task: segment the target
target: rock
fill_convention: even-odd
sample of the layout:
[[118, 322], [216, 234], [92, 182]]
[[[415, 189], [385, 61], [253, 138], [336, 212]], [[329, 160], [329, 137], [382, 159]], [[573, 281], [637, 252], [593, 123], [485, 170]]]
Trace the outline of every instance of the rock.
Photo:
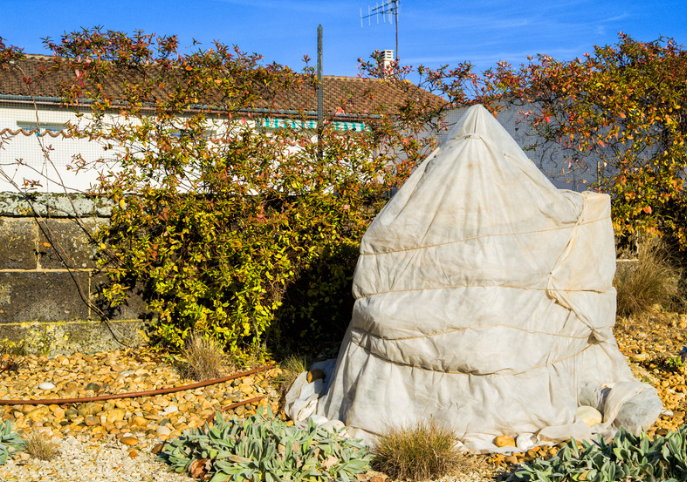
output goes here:
[[138, 457], [138, 453], [135, 449], [128, 454], [129, 459], [130, 458], [134, 458]]
[[95, 426], [100, 424], [100, 420], [97, 418], [93, 416], [89, 415], [90, 416], [85, 417], [84, 422], [87, 426]]
[[177, 406], [175, 405], [169, 405], [161, 412], [159, 413], [162, 415], [167, 415], [178, 412], [179, 410]]
[[162, 436], [163, 437], [168, 437], [172, 432], [172, 430], [166, 426], [159, 426], [156, 431], [157, 431], [158, 435]]
[[307, 379], [307, 383], [311, 383], [316, 380], [323, 379], [324, 379], [325, 374], [324, 370], [320, 369], [313, 369], [308, 372]]
[[576, 416], [581, 420], [587, 425], [591, 427], [597, 424], [602, 422], [603, 416], [596, 408], [589, 406], [579, 406], [576, 411]]
[[104, 414], [108, 423], [112, 423], [123, 420], [125, 414], [124, 410], [115, 408], [110, 410], [106, 412], [104, 412]]
[[321, 415], [313, 415], [309, 418], [317, 425], [321, 425], [320, 426], [329, 421], [327, 418]]
[[344, 429], [345, 429], [345, 424], [342, 422], [338, 420], [331, 420], [322, 424], [321, 427], [331, 432], [338, 432]]
[[139, 442], [137, 438], [133, 436], [125, 436], [121, 438], [120, 442], [126, 445], [131, 446], [136, 446], [140, 443]]
[[96, 391], [100, 390], [101, 386], [101, 385], [97, 383], [92, 382], [88, 384], [87, 384], [85, 388], [86, 391]]
[[501, 435], [503, 436], [497, 436], [494, 440], [494, 444], [498, 447], [508, 447], [510, 446], [515, 447], [516, 443], [513, 437], [505, 436]]
[[35, 422], [43, 421], [47, 419], [50, 414], [49, 408], [47, 406], [43, 406], [34, 409], [26, 414], [26, 418], [34, 421]]
[[36, 405], [28, 404], [21, 406], [21, 412], [25, 414], [25, 415], [36, 409]]
[[151, 453], [156, 454], [157, 454], [161, 451], [165, 444], [164, 442], [163, 442], [156, 445], [155, 445], [151, 451]]
[[132, 421], [135, 426], [145, 427], [147, 425], [148, 421], [143, 417], [139, 416], [134, 416], [136, 417], [133, 417]]
[[632, 361], [637, 362], [642, 362], [647, 360], [647, 354], [645, 353], [639, 353], [641, 354], [632, 355], [630, 358]]
[[39, 385], [38, 386], [39, 389], [44, 390], [50, 390], [55, 388], [55, 385], [52, 383], [48, 382], [44, 382]]

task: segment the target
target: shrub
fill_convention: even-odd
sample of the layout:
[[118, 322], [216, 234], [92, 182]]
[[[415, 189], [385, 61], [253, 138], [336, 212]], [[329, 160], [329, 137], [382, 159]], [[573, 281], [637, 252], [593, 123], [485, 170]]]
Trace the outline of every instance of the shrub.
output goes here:
[[5, 423], [0, 426], [0, 465], [4, 465], [9, 457], [13, 457], [15, 453], [25, 448], [26, 442], [19, 436], [17, 432], [13, 431], [13, 427], [11, 421], [5, 421]]
[[213, 339], [195, 332], [186, 341], [181, 355], [185, 360], [181, 367], [181, 372], [182, 376], [199, 381], [204, 381], [219, 378], [225, 374], [224, 369], [227, 359], [221, 347], [217, 341]]
[[33, 457], [41, 460], [48, 461], [52, 460], [59, 455], [59, 451], [57, 445], [46, 438], [46, 434], [37, 432], [33, 432], [26, 441], [26, 451]]
[[638, 438], [621, 427], [612, 443], [605, 443], [601, 437], [596, 443], [583, 442], [580, 448], [574, 439], [568, 443], [550, 460], [537, 459], [529, 463], [524, 464], [509, 477], [508, 481], [529, 481], [552, 482], [576, 480], [583, 480], [595, 482], [629, 480], [662, 481], [678, 482], [687, 478], [687, 461], [686, 444], [687, 430], [684, 426], [677, 432], [670, 432], [664, 437], [657, 435], [653, 441], [643, 432]]
[[454, 471], [464, 457], [455, 450], [456, 440], [453, 431], [440, 425], [432, 419], [428, 422], [420, 422], [412, 428], [391, 427], [387, 432], [379, 438], [375, 452], [374, 467], [395, 479], [408, 479], [417, 480], [434, 479]]
[[[107, 198], [113, 207], [110, 225], [103, 226], [94, 237], [100, 249], [101, 265], [111, 279], [102, 296], [112, 310], [125, 303], [132, 291], [141, 291], [151, 318], [152, 340], [180, 350], [193, 330], [210, 334], [232, 353], [264, 349], [268, 339], [329, 337], [333, 332], [326, 324], [346, 327], [353, 302], [350, 283], [362, 234], [386, 201], [385, 192], [401, 184], [436, 144], [436, 135], [444, 126], [441, 114], [450, 104], [426, 92], [443, 88], [448, 77], [455, 78], [454, 88], [471, 79], [468, 63], [455, 71], [419, 69], [421, 87], [404, 80], [412, 70], [400, 67], [394, 75], [382, 71], [379, 52], [370, 63], [361, 62], [367, 80], [348, 92], [315, 130], [304, 103], [302, 119], [293, 118], [293, 128], [272, 130], [265, 127], [270, 115], [280, 116], [285, 94], [295, 98], [318, 88], [314, 70], [306, 64], [302, 74], [277, 64], [264, 64], [259, 56], [216, 42], [211, 48], [190, 53], [180, 51], [177, 38], [139, 32], [133, 35], [95, 28], [66, 34], [59, 42], [47, 42], [55, 54], [47, 71], [79, 72], [79, 81], [66, 84], [61, 94], [66, 104], [76, 105], [79, 99], [91, 99], [89, 114], [68, 129], [73, 137], [107, 139], [106, 153], [97, 166], [116, 164], [117, 168], [104, 174], [94, 192]], [[364, 127], [355, 132], [339, 130], [342, 113], [363, 115]], [[395, 90], [393, 102], [381, 101], [380, 85]], [[92, 167], [84, 159], [77, 160], [79, 170]], [[127, 79], [123, 88], [113, 90], [123, 76]]]
[[[590, 186], [610, 194], [613, 223], [617, 239], [626, 239], [637, 234], [665, 235], [673, 238], [682, 250], [687, 250], [687, 198], [684, 194], [684, 173], [687, 157], [684, 145], [687, 138], [687, 96], [683, 95], [687, 78], [687, 55], [684, 47], [670, 38], [661, 37], [654, 41], [640, 41], [621, 33], [615, 45], [595, 46], [592, 52], [570, 61], [559, 61], [547, 55], [539, 55], [515, 69], [504, 62], [485, 74], [486, 92], [499, 100], [508, 100], [524, 107], [522, 119], [527, 121], [536, 134], [533, 138], [546, 160], [554, 163], [551, 170], [559, 180], [596, 181]], [[489, 102], [488, 98], [479, 101]]]
[[636, 262], [618, 262], [614, 283], [617, 293], [617, 313], [621, 316], [641, 315], [649, 311], [653, 305], [659, 304], [667, 308], [674, 303], [679, 294], [680, 269], [675, 267], [664, 246], [655, 240], [641, 242], [638, 249]]
[[184, 431], [183, 435], [165, 444], [158, 459], [171, 465], [170, 470], [215, 482], [253, 480], [272, 482], [283, 480], [309, 480], [315, 482], [334, 480], [356, 480], [356, 474], [369, 470], [372, 456], [368, 448], [353, 440], [317, 427], [311, 421], [306, 429], [294, 427], [274, 418], [270, 409], [263, 407], [253, 416], [245, 420], [225, 420], [218, 412], [213, 426]]

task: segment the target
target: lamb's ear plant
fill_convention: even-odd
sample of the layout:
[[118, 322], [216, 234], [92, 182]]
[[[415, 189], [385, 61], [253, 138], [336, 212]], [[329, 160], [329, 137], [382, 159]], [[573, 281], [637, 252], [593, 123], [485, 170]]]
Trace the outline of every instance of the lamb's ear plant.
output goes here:
[[7, 461], [9, 457], [13, 457], [15, 453], [24, 449], [26, 445], [25, 441], [20, 437], [18, 433], [14, 431], [12, 424], [8, 419], [4, 424], [0, 424], [0, 465], [4, 465]]
[[676, 432], [669, 432], [665, 437], [657, 435], [653, 441], [643, 432], [637, 437], [621, 427], [612, 443], [606, 443], [600, 438], [596, 443], [583, 442], [580, 448], [574, 439], [568, 443], [550, 460], [537, 459], [529, 463], [524, 464], [509, 477], [508, 481], [536, 481], [547, 482], [570, 481], [585, 481], [600, 482], [640, 480], [650, 482], [656, 481], [675, 482], [687, 480], [687, 462], [686, 447], [687, 427], [683, 426]]
[[168, 442], [161, 451], [158, 459], [171, 465], [170, 470], [213, 482], [256, 480], [271, 482], [286, 480], [308, 480], [313, 482], [333, 480], [356, 480], [356, 474], [368, 471], [373, 456], [368, 447], [355, 440], [344, 437], [341, 433], [329, 431], [310, 422], [306, 429], [290, 426], [275, 417], [269, 407], [262, 407], [255, 415], [244, 420], [236, 419], [224, 419], [220, 413], [216, 414], [214, 425], [185, 431], [181, 436]]

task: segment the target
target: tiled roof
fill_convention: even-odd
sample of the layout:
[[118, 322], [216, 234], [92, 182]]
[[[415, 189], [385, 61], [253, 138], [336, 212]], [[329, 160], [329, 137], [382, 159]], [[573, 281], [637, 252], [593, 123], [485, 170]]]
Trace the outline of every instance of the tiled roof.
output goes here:
[[[436, 108], [445, 104], [445, 100], [408, 82], [333, 76], [323, 76], [324, 115], [341, 114], [357, 117], [381, 112], [392, 114], [398, 112], [397, 107], [408, 99], [427, 108]], [[59, 68], [55, 68], [56, 63], [49, 57], [33, 56], [7, 64], [0, 64], [0, 96], [31, 96], [42, 98], [60, 98], [63, 87], [74, 85], [78, 75], [76, 67], [68, 68], [62, 63]], [[312, 78], [300, 75], [297, 81], [287, 90], [276, 92], [268, 87], [264, 87], [255, 107], [278, 113], [284, 111], [306, 111], [312, 113], [317, 110], [317, 94]], [[144, 75], [141, 70], [123, 67], [102, 80], [103, 92], [115, 99], [120, 99], [127, 84], [142, 79]], [[206, 105], [220, 106], [228, 104], [218, 92], [206, 91], [198, 103]], [[149, 100], [163, 99], [168, 97], [172, 90], [157, 83], [151, 92]], [[186, 80], [178, 71], [170, 71], [164, 75], [168, 84]], [[147, 71], [155, 77], [164, 71], [159, 67], [149, 67]]]

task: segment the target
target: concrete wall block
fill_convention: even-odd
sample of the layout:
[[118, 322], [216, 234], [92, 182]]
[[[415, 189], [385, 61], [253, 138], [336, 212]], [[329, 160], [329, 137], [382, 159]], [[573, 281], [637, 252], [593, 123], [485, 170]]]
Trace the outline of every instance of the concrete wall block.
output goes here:
[[102, 321], [78, 321], [76, 322], [45, 322], [17, 323], [0, 325], [0, 341], [6, 341], [13, 345], [23, 345], [27, 353], [52, 356], [59, 355], [70, 355], [77, 351], [84, 353], [89, 353], [115, 350], [130, 346], [139, 346], [147, 343], [146, 326], [142, 321], [126, 321], [110, 322], [109, 326]]
[[[0, 324], [21, 322], [87, 320], [89, 316], [89, 309], [82, 299], [71, 275], [67, 272], [5, 272], [0, 274]], [[88, 295], [89, 281], [89, 274], [85, 272], [76, 272], [75, 276], [85, 294]]]
[[35, 223], [33, 219], [28, 218], [18, 218], [0, 217], [0, 270], [5, 269], [36, 269], [36, 244]]
[[0, 215], [15, 216], [34, 216], [34, 209], [40, 216], [51, 217], [73, 217], [77, 216], [87, 217], [91, 216], [110, 217], [113, 203], [103, 196], [90, 196], [82, 194], [70, 194], [69, 199], [66, 194], [54, 193], [31, 193], [29, 199], [23, 194], [12, 192], [0, 192]]
[[[130, 299], [124, 304], [110, 309], [109, 303], [102, 294], [103, 289], [107, 287], [110, 283], [106, 273], [93, 273], [91, 280], [92, 298], [92, 303], [104, 311], [111, 320], [124, 320], [149, 319], [151, 312], [146, 309], [146, 304], [144, 300], [144, 296], [140, 288], [135, 288], [129, 292]], [[93, 318], [97, 317], [94, 314]]]
[[[39, 247], [41, 254], [40, 264], [43, 269], [62, 269], [66, 267], [73, 269], [91, 269], [95, 267], [96, 261], [96, 249], [83, 229], [74, 219], [47, 219], [39, 224]], [[93, 232], [102, 221], [91, 218], [82, 221], [86, 228]], [[65, 262], [58, 256], [58, 252], [63, 254]]]

